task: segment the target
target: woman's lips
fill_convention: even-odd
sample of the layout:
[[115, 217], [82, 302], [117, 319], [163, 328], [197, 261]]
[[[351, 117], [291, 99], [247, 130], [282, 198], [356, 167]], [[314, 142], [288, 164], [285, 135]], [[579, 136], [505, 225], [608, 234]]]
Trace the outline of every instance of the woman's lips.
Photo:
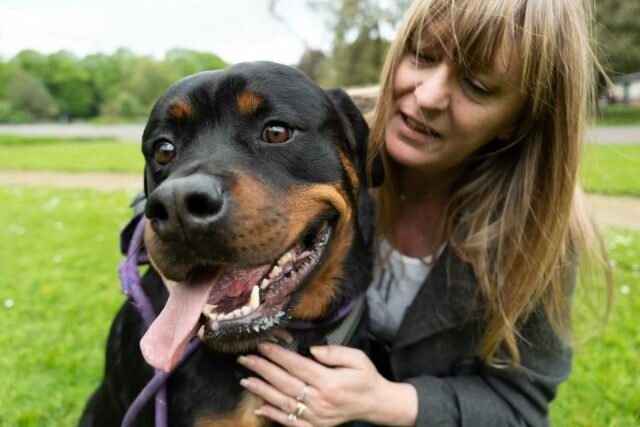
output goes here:
[[433, 129], [427, 126], [423, 123], [406, 114], [400, 112], [400, 115], [404, 124], [410, 129], [421, 134], [429, 137], [436, 138], [440, 137], [439, 133]]

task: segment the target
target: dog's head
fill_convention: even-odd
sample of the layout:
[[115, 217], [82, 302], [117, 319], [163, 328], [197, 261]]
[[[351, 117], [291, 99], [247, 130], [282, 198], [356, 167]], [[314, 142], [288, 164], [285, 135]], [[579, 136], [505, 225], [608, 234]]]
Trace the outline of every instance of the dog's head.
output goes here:
[[362, 213], [370, 209], [365, 187], [364, 159], [368, 129], [361, 115], [343, 91], [324, 92], [296, 69], [271, 63], [243, 63], [218, 72], [201, 72], [175, 83], [154, 107], [144, 132], [142, 149], [146, 160], [145, 184], [147, 193], [145, 243], [152, 265], [163, 277], [170, 294], [168, 302], [141, 342], [144, 357], [155, 367], [168, 370], [177, 363], [188, 340], [199, 330], [206, 346], [219, 351], [245, 351], [292, 319], [320, 319], [363, 290], [369, 279], [370, 253], [365, 242], [372, 232], [372, 220]]

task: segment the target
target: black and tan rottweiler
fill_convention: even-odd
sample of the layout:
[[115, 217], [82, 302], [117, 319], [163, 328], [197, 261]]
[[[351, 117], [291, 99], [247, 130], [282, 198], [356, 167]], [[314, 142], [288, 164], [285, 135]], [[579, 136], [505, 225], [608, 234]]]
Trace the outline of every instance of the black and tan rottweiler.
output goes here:
[[[168, 383], [169, 426], [261, 426], [269, 423], [253, 414], [260, 402], [246, 393], [238, 382], [249, 374], [236, 362], [237, 354], [254, 351], [257, 343], [281, 334], [293, 322], [308, 321], [309, 328], [288, 329], [301, 348], [320, 341], [338, 327], [335, 313], [362, 294], [370, 280], [372, 217], [371, 197], [367, 196], [364, 161], [368, 129], [360, 113], [343, 91], [323, 91], [298, 70], [270, 62], [238, 64], [222, 71], [197, 73], [174, 84], [154, 107], [144, 131], [142, 149], [146, 160], [145, 185], [147, 194], [144, 242], [152, 266], [143, 277], [142, 285], [159, 315], [148, 331], [130, 300], [124, 303], [113, 322], [108, 341], [104, 379], [85, 409], [80, 426], [118, 426], [132, 401], [153, 375], [152, 366], [169, 371], [179, 362], [187, 342], [198, 333], [204, 344], [170, 376]], [[153, 426], [153, 402], [147, 405], [134, 425]], [[359, 347], [365, 346], [365, 333], [349, 333], [344, 344]], [[366, 320], [363, 316], [357, 321], [360, 327]]]

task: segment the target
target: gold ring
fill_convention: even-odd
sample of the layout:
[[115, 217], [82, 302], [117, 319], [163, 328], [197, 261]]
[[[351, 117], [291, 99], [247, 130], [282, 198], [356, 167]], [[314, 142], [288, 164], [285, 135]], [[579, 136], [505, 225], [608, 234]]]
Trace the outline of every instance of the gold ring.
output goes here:
[[309, 392], [309, 386], [307, 385], [305, 385], [300, 395], [297, 396], [296, 399], [299, 402], [304, 402], [305, 399]]
[[302, 418], [307, 408], [305, 404], [301, 402], [298, 402], [296, 408], [295, 412], [293, 413], [294, 417], [298, 418]]

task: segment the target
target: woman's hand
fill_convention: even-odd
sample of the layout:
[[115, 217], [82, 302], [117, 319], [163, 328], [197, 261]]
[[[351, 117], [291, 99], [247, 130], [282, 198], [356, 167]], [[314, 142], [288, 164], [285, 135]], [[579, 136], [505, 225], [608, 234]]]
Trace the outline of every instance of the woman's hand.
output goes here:
[[[332, 426], [354, 420], [364, 420], [389, 425], [413, 425], [417, 414], [417, 395], [412, 385], [390, 382], [380, 375], [373, 364], [361, 350], [340, 346], [326, 346], [312, 347], [311, 351], [316, 361], [302, 356], [271, 343], [259, 344], [259, 351], [263, 357], [252, 355], [239, 357], [239, 362], [260, 376], [243, 379], [241, 383], [247, 390], [263, 398], [266, 402], [257, 413], [284, 425], [297, 426]], [[414, 404], [407, 406], [406, 399]], [[396, 412], [404, 415], [398, 419]]]

